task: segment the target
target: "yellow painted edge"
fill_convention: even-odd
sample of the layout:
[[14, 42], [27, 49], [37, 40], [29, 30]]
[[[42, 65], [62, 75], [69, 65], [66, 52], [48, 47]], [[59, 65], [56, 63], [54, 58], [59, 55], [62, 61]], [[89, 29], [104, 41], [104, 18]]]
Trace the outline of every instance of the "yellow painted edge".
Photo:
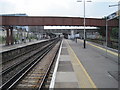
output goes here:
[[[69, 52], [71, 58], [73, 59], [72, 62], [75, 62], [76, 61], [76, 59], [70, 49], [71, 48], [68, 48], [68, 52]], [[85, 83], [83, 79], [80, 79], [80, 80], [79, 84], [81, 88], [86, 88]], [[77, 61], [78, 65], [80, 64], [78, 63]], [[74, 59], [75, 61], [73, 61]], [[73, 63], [72, 64], [73, 66]], [[83, 75], [82, 74], [82, 76], [83, 76]], [[81, 82], [83, 83], [80, 83]]]
[[[107, 50], [103, 48], [90, 43], [86, 43], [92, 46], [102, 50], [105, 51]], [[118, 56], [118, 53], [108, 50], [106, 51], [109, 52], [109, 53], [114, 55], [117, 56]], [[83, 42], [80, 40], [79, 40], [79, 41]]]
[[70, 49], [74, 55], [79, 64], [87, 77], [91, 84], [93, 88], [98, 88], [96, 86], [89, 75], [85, 69], [76, 55], [73, 50], [70, 46], [67, 41], [66, 41]]

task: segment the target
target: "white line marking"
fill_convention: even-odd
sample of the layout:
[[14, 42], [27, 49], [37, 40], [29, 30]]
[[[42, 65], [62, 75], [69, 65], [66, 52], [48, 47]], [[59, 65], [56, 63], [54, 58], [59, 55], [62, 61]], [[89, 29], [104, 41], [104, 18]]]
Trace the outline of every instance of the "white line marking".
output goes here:
[[49, 90], [53, 89], [55, 84], [56, 75], [58, 67], [60, 56], [62, 46], [63, 42], [63, 39], [62, 41], [59, 52], [58, 53], [57, 62], [56, 60], [55, 68], [53, 73], [51, 82], [49, 88]]

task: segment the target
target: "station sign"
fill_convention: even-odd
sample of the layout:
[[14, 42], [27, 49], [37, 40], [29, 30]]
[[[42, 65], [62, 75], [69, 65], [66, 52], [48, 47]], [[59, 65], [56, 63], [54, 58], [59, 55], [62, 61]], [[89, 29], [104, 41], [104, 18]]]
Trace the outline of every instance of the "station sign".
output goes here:
[[108, 16], [107, 15], [107, 20], [110, 20], [115, 18], [119, 16], [119, 11], [115, 12], [111, 14]]

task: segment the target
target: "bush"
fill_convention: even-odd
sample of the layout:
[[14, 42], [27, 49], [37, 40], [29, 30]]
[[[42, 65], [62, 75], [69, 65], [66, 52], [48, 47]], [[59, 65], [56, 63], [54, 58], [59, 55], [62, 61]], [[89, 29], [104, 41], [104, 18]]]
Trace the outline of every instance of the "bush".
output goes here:
[[5, 43], [5, 37], [1, 36], [0, 37], [0, 42], [1, 44]]

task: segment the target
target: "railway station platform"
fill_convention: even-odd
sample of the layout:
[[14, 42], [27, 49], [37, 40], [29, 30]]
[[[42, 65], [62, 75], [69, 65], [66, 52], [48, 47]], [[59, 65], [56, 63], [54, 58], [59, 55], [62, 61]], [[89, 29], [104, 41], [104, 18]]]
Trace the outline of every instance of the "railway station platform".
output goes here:
[[7, 46], [1, 44], [0, 47], [0, 53], [7, 51], [9, 51], [13, 49], [17, 49], [18, 48], [23, 47], [37, 43], [39, 43], [47, 40], [48, 39], [44, 40], [40, 40], [36, 41], [37, 40], [30, 42], [24, 43], [11, 45]]
[[61, 46], [54, 71], [52, 79], [50, 86], [50, 88], [118, 88], [118, 63], [117, 59], [118, 55], [117, 53], [110, 50], [107, 50], [107, 54], [105, 48], [101, 46], [94, 43], [88, 42], [87, 41], [86, 49], [83, 48], [83, 42], [82, 40], [78, 40], [77, 43], [75, 41], [64, 39], [61, 45]]

